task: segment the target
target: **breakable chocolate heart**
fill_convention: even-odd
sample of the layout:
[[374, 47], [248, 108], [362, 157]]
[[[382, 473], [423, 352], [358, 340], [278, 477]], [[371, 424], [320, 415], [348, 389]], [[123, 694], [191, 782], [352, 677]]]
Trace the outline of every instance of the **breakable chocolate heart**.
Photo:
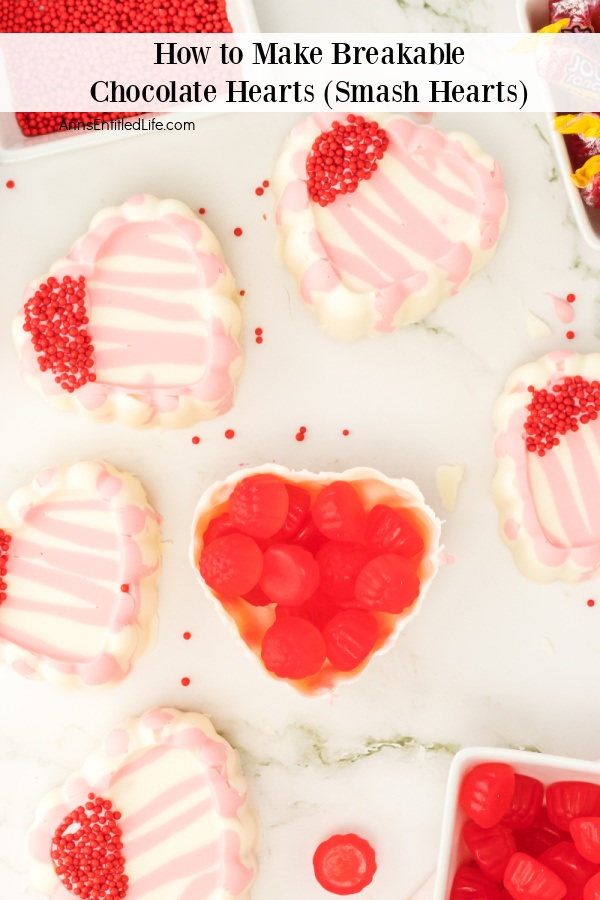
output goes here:
[[[41, 802], [28, 837], [32, 886], [45, 895], [68, 900], [60, 882], [73, 894], [89, 900], [112, 900], [117, 897], [156, 900], [248, 900], [256, 868], [255, 849], [257, 834], [255, 818], [247, 804], [247, 792], [238, 756], [229, 744], [217, 734], [209, 720], [198, 713], [159, 708], [121, 724], [109, 733], [103, 744], [63, 786], [47, 795]], [[81, 877], [88, 891], [77, 893]], [[104, 817], [104, 825], [95, 821], [94, 816]]]
[[36, 291], [24, 304], [24, 319], [23, 330], [28, 333], [34, 350], [38, 354], [37, 361], [41, 372], [49, 370], [55, 375], [55, 381], [64, 390], [71, 392], [96, 378], [93, 372], [93, 347], [86, 327], [89, 321], [85, 305], [85, 276], [74, 278], [65, 274], [60, 282], [54, 276], [41, 283]]
[[[268, 465], [255, 469], [243, 470], [212, 486], [200, 499], [194, 519], [191, 555], [193, 565], [217, 609], [268, 674], [311, 696], [332, 690], [340, 683], [356, 678], [375, 655], [390, 648], [407, 622], [416, 614], [442, 560], [439, 546], [440, 524], [413, 481], [390, 479], [373, 469], [353, 469], [341, 474], [294, 472], [280, 466]], [[411, 529], [416, 539], [410, 555], [402, 543], [384, 551], [373, 542], [373, 533], [368, 527], [370, 511], [385, 509], [392, 515], [402, 516], [406, 533]], [[277, 484], [286, 489], [293, 520], [296, 516], [297, 495], [302, 498], [302, 529], [289, 532], [271, 517], [270, 498], [280, 499], [274, 489]], [[237, 519], [237, 530], [217, 539], [214, 535], [247, 492], [256, 500], [246, 520]], [[279, 510], [279, 518], [286, 518], [286, 508]], [[251, 537], [261, 525], [261, 537]], [[279, 537], [282, 531], [288, 535], [283, 543]]]
[[84, 900], [104, 900], [108, 897], [125, 898], [128, 890], [128, 879], [125, 873], [125, 861], [122, 854], [122, 833], [118, 823], [121, 813], [114, 809], [111, 801], [89, 792], [86, 802], [69, 813], [56, 829], [52, 843], [51, 857], [58, 878], [67, 890]]
[[334, 122], [332, 128], [316, 137], [306, 162], [306, 167], [308, 178], [308, 190], [311, 200], [323, 206], [333, 203], [337, 196], [353, 192], [357, 189], [359, 182], [370, 177], [377, 168], [377, 161], [382, 159], [389, 142], [386, 132], [374, 121], [367, 121], [361, 116], [348, 115], [346, 124]]
[[581, 581], [600, 571], [600, 354], [580, 355], [565, 351], [552, 353], [514, 371], [496, 405], [495, 420], [498, 429], [495, 444], [498, 467], [493, 486], [494, 499], [499, 511], [501, 536], [508, 545], [520, 570], [533, 581]]
[[343, 340], [383, 333], [419, 320], [433, 310], [441, 300], [457, 292], [475, 271], [491, 260], [505, 221], [507, 205], [500, 168], [468, 135], [457, 133], [445, 135], [430, 126], [418, 125], [396, 114], [379, 114], [376, 122], [359, 116], [338, 116], [329, 113], [315, 115], [296, 124], [282, 151], [271, 180], [277, 204], [276, 217], [281, 237], [283, 260], [297, 280], [302, 299], [313, 310], [322, 326], [335, 337]]
[[97, 212], [87, 233], [77, 240], [67, 257], [56, 261], [48, 275], [27, 287], [24, 307], [15, 319], [13, 331], [25, 380], [58, 409], [77, 411], [97, 421], [117, 420], [132, 427], [164, 426], [184, 427], [203, 418], [211, 418], [231, 408], [242, 359], [240, 344], [242, 321], [235, 284], [215, 235], [188, 207], [176, 200], [160, 200], [149, 195], [136, 195], [121, 205]]
[[110, 685], [122, 680], [153, 639], [156, 626], [157, 585], [160, 559], [159, 517], [149, 506], [144, 490], [136, 478], [102, 461], [88, 461], [43, 470], [30, 485], [15, 492], [5, 504], [0, 504], [0, 521], [5, 527], [0, 536], [0, 659], [26, 677], [42, 677], [59, 686]]

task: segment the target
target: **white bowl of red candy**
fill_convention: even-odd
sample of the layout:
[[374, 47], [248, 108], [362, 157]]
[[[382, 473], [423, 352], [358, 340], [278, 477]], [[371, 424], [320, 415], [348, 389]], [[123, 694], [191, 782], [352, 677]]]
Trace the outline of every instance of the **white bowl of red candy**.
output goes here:
[[305, 694], [325, 693], [362, 671], [374, 655], [388, 649], [407, 622], [415, 615], [440, 562], [440, 523], [412, 480], [388, 478], [373, 469], [357, 468], [341, 474], [294, 472], [280, 466], [270, 465], [239, 471], [208, 489], [198, 504], [194, 520], [191, 562], [221, 615], [270, 676], [287, 682]]
[[600, 900], [600, 764], [523, 751], [492, 748], [471, 748], [459, 752], [453, 762], [449, 776], [434, 900], [564, 900]]

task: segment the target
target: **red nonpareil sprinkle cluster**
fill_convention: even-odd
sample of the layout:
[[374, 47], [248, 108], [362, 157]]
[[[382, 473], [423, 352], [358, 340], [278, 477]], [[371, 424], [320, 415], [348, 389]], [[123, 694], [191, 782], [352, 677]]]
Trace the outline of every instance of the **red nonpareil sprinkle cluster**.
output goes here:
[[0, 0], [0, 31], [36, 33], [45, 32], [80, 33], [92, 32], [125, 33], [232, 33], [232, 27], [227, 17], [226, 0], [178, 0], [172, 3], [164, 3], [157, 0], [127, 0], [123, 3], [116, 0], [48, 0], [33, 3], [29, 0]]
[[90, 793], [85, 804], [78, 807], [66, 816], [55, 831], [52, 842], [51, 857], [57, 876], [67, 890], [83, 900], [110, 900], [114, 898], [125, 898], [128, 890], [128, 877], [125, 873], [125, 862], [122, 852], [122, 833], [118, 823], [122, 813], [112, 809], [112, 802]]
[[4, 529], [0, 528], [0, 604], [6, 599], [7, 595], [6, 593], [7, 585], [4, 579], [7, 574], [8, 562], [8, 556], [11, 540], [11, 536], [6, 533]]
[[361, 180], [369, 180], [376, 169], [389, 144], [387, 133], [374, 121], [366, 121], [363, 117], [350, 114], [347, 118], [348, 125], [334, 121], [331, 130], [322, 133], [314, 142], [307, 158], [306, 169], [308, 177], [308, 192], [312, 201], [324, 207], [333, 202], [339, 194], [345, 194], [355, 192]]
[[307, 430], [305, 426], [301, 426], [295, 436], [295, 439], [299, 442], [300, 442], [304, 441]]
[[564, 377], [560, 383], [553, 385], [551, 390], [543, 389], [539, 390], [531, 385], [527, 388], [531, 395], [531, 401], [526, 408], [529, 412], [524, 428], [526, 433], [525, 438], [527, 450], [542, 456], [549, 450], [560, 443], [560, 437], [571, 431], [577, 431], [580, 424], [586, 424], [590, 421], [597, 419], [600, 408], [600, 382], [596, 381], [589, 382], [580, 376]]
[[37, 361], [41, 372], [50, 370], [54, 373], [57, 384], [70, 393], [89, 382], [96, 381], [96, 375], [92, 372], [94, 348], [86, 328], [89, 323], [85, 305], [85, 277], [80, 275], [77, 280], [66, 274], [60, 283], [54, 276], [41, 284], [33, 296], [26, 301], [24, 308], [25, 323], [22, 328], [29, 334], [35, 350], [38, 354]]

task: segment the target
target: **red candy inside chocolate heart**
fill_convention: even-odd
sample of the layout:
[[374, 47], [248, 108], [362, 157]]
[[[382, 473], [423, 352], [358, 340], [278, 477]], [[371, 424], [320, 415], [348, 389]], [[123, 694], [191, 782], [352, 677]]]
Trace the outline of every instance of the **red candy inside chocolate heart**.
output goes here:
[[67, 275], [59, 282], [54, 276], [41, 284], [35, 294], [27, 300], [24, 306], [25, 321], [23, 328], [29, 335], [38, 356], [37, 361], [41, 371], [51, 370], [61, 388], [71, 393], [89, 381], [95, 381], [96, 375], [92, 372], [94, 348], [86, 327], [89, 323], [85, 303], [86, 290], [84, 276], [74, 279]]
[[363, 116], [347, 115], [347, 123], [333, 122], [331, 130], [321, 133], [314, 142], [306, 162], [308, 192], [311, 200], [323, 207], [333, 203], [338, 196], [354, 192], [362, 180], [368, 180], [376, 170], [389, 144], [387, 133], [374, 121], [367, 121]]
[[128, 889], [128, 877], [125, 873], [125, 863], [122, 853], [122, 833], [118, 824], [121, 814], [112, 808], [112, 802], [90, 793], [85, 804], [76, 808], [64, 818], [56, 830], [52, 842], [51, 856], [57, 876], [67, 890], [83, 900], [109, 900], [126, 897]]
[[6, 592], [7, 585], [4, 579], [7, 574], [8, 566], [8, 557], [11, 540], [11, 536], [6, 533], [4, 529], [0, 528], [0, 604], [5, 600], [7, 595]]

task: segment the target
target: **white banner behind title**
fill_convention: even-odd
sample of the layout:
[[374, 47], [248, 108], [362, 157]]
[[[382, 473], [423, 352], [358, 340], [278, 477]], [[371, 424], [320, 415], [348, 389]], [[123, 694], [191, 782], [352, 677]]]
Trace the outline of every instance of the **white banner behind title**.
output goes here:
[[381, 109], [409, 112], [458, 108], [462, 111], [596, 111], [600, 106], [600, 35], [378, 34], [311, 34], [212, 35], [200, 34], [0, 34], [0, 111], [145, 112], [176, 111], [193, 114], [223, 110], [348, 110], [358, 105], [366, 112]]

